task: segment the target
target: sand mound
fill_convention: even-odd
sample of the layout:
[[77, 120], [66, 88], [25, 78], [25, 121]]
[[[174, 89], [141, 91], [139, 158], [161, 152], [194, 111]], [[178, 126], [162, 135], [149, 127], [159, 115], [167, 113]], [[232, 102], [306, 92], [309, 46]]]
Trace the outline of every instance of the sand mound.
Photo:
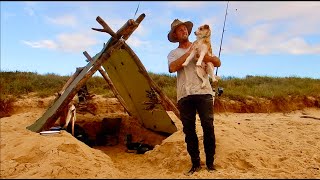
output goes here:
[[91, 148], [76, 139], [66, 131], [61, 131], [61, 134], [51, 135], [41, 135], [27, 130], [26, 127], [36, 119], [41, 114], [27, 113], [14, 115], [9, 118], [1, 118], [1, 178], [12, 178], [110, 178], [121, 177], [121, 172], [115, 168], [111, 159], [111, 158], [101, 151]]

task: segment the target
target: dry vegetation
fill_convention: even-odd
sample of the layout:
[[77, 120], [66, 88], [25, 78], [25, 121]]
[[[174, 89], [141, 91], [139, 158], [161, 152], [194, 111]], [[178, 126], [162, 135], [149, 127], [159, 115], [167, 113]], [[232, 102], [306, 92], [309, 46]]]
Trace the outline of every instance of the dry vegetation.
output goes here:
[[[244, 112], [248, 113], [261, 112], [287, 112], [308, 107], [315, 107], [320, 108], [320, 79], [292, 77], [284, 77], [248, 76], [245, 78], [223, 77], [217, 86], [225, 88], [223, 94], [215, 99], [215, 112]], [[39, 97], [43, 98], [51, 96], [60, 90], [70, 77], [68, 76], [61, 76], [54, 74], [48, 74], [42, 75], [32, 72], [1, 72], [1, 79], [0, 89], [1, 93], [0, 102], [0, 117], [10, 116], [13, 109], [12, 105], [14, 101], [22, 96], [32, 93], [36, 93]], [[171, 100], [176, 104], [176, 79], [174, 75], [148, 73], [151, 77]], [[105, 97], [114, 97], [114, 96], [108, 85], [102, 77], [98, 76], [94, 76], [88, 80], [87, 85], [89, 92], [93, 94], [102, 95]]]

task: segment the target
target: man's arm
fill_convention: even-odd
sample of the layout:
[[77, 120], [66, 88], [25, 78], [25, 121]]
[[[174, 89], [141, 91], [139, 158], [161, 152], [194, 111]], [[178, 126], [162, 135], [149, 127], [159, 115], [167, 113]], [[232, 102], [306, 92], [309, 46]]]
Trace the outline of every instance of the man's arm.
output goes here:
[[219, 58], [216, 56], [210, 56], [206, 54], [204, 57], [203, 61], [206, 62], [212, 62], [215, 67], [220, 67], [221, 66], [221, 62]]
[[174, 61], [170, 63], [169, 68], [169, 72], [172, 73], [178, 71], [182, 68], [183, 68], [182, 64], [184, 63], [186, 59], [190, 54], [189, 50], [188, 52], [187, 52], [179, 58]]

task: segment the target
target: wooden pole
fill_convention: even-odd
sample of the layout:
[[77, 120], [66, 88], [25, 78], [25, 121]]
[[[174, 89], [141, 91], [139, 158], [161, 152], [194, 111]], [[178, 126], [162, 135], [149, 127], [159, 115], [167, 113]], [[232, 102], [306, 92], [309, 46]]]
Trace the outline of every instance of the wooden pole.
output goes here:
[[145, 17], [145, 14], [144, 13], [140, 15], [134, 22], [134, 20], [130, 20], [127, 22], [131, 24], [130, 28], [129, 28], [125, 31], [122, 32], [122, 38], [126, 40], [127, 40], [139, 25]]
[[[105, 80], [106, 80], [115, 96], [117, 97], [119, 101], [125, 109], [127, 113], [131, 116], [131, 114], [125, 103], [125, 102], [116, 89], [113, 84], [111, 80], [106, 72], [106, 70], [105, 72], [101, 66], [98, 69], [98, 70]], [[83, 53], [89, 61], [93, 61], [93, 60], [89, 54], [85, 51]]]
[[145, 17], [145, 15], [144, 13], [140, 15], [136, 20], [130, 19], [115, 33], [107, 24], [102, 18], [98, 16], [96, 19], [99, 24], [103, 27], [103, 29], [91, 28], [94, 30], [102, 32], [106, 32], [110, 34], [113, 38], [108, 41], [106, 48], [110, 47], [115, 41], [121, 38], [122, 38], [125, 40], [127, 40], [139, 25]]
[[113, 38], [118, 39], [119, 39], [118, 36], [109, 26], [99, 15], [96, 19], [96, 21], [104, 28], [102, 29], [91, 28], [94, 30], [102, 32], [105, 32], [111, 35]]
[[63, 87], [58, 93], [58, 96], [60, 96], [65, 90], [72, 82], [80, 73], [82, 69], [81, 68], [77, 68], [76, 71], [69, 79]]

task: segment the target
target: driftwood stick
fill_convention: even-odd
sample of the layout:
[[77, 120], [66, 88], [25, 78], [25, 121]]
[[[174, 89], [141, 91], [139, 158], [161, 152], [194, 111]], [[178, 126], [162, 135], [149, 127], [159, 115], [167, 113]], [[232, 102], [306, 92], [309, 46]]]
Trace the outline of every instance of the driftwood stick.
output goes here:
[[58, 96], [60, 96], [65, 90], [72, 82], [80, 73], [82, 69], [81, 68], [77, 68], [76, 71], [69, 79], [63, 87], [58, 93]]
[[96, 19], [101, 25], [102, 25], [104, 29], [91, 28], [94, 30], [102, 32], [106, 32], [110, 34], [116, 40], [121, 38], [122, 37], [126, 41], [139, 25], [145, 17], [145, 15], [144, 13], [140, 15], [136, 20], [130, 19], [115, 33], [105, 22], [99, 15]]
[[[125, 103], [125, 102], [122, 97], [121, 97], [119, 93], [112, 82], [105, 70], [100, 66], [98, 69], [98, 70], [105, 80], [106, 80], [115, 96], [117, 97], [119, 101], [125, 109], [127, 113], [131, 116], [131, 114]], [[89, 61], [93, 61], [93, 60], [89, 54], [85, 51], [83, 53], [85, 56]]]
[[[109, 33], [110, 32], [105, 29], [104, 29], [90, 28], [93, 30], [97, 30], [96, 31]], [[110, 33], [110, 35], [111, 35], [111, 34]]]
[[129, 29], [125, 32], [123, 32], [123, 34], [122, 38], [126, 40], [127, 40], [139, 25], [145, 17], [145, 14], [144, 13], [140, 15], [136, 20], [136, 21], [133, 20], [131, 21], [132, 25], [131, 24], [131, 29]]
[[134, 24], [133, 25], [134, 21], [135, 20], [129, 19], [116, 33], [119, 39], [120, 38], [125, 34], [129, 32], [128, 31], [132, 33], [134, 30], [133, 28]]
[[[137, 19], [136, 21], [135, 21], [131, 19], [126, 22], [116, 33], [117, 34], [117, 38], [113, 38], [109, 39], [109, 40], [106, 44], [105, 48], [109, 48], [111, 46], [116, 42], [116, 40], [121, 38], [121, 37], [125, 40], [127, 40], [130, 36], [135, 30], [144, 18], [145, 16], [145, 14], [141, 14]], [[126, 30], [127, 29], [129, 30]], [[123, 36], [125, 37], [122, 37]]]
[[142, 14], [137, 18], [135, 22], [138, 24], [140, 24], [145, 17], [145, 14], [144, 13]]
[[96, 21], [104, 28], [102, 29], [91, 28], [94, 30], [102, 32], [106, 32], [112, 36], [113, 38], [118, 39], [119, 39], [117, 36], [117, 35], [109, 26], [99, 15], [96, 19]]
[[162, 104], [166, 110], [170, 110], [174, 112], [177, 117], [180, 118], [180, 114], [178, 109], [177, 108], [169, 98], [164, 94], [156, 83], [152, 80], [141, 62], [138, 57], [129, 46], [125, 43], [124, 42], [123, 48], [127, 50], [128, 53], [132, 56], [134, 60], [137, 64], [139, 68], [141, 74], [143, 74], [152, 88], [157, 92], [162, 99], [161, 104], [162, 102]]

